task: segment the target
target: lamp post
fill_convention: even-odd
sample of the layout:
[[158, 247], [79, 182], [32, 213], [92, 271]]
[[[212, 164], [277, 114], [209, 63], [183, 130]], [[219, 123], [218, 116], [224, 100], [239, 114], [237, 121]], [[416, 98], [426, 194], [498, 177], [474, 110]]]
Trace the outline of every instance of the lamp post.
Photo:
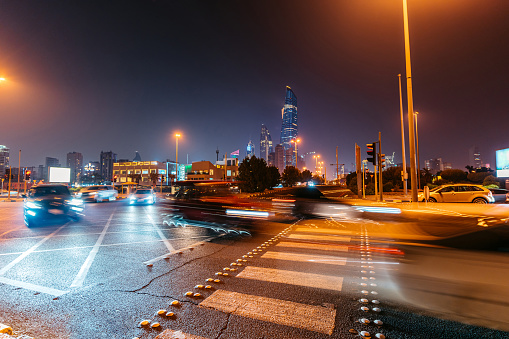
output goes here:
[[315, 174], [317, 174], [318, 160], [318, 158], [321, 156], [319, 155], [314, 155], [313, 158], [315, 158]]
[[409, 36], [408, 19], [407, 0], [402, 0], [403, 2], [404, 35], [405, 43], [405, 58], [406, 68], [407, 90], [408, 114], [410, 156], [411, 178], [411, 190], [412, 202], [417, 202], [418, 199], [417, 194], [417, 184], [416, 161], [415, 148], [413, 103], [412, 84], [411, 73], [410, 50]]
[[175, 181], [179, 180], [178, 179], [178, 141], [180, 136], [181, 138], [181, 134], [180, 133], [176, 133], [175, 135], [176, 139], [176, 172]]
[[418, 184], [418, 189], [422, 188], [421, 187], [421, 185], [420, 178], [421, 178], [420, 171], [420, 163], [419, 150], [418, 131], [418, 116], [419, 112], [416, 111], [415, 114], [415, 129], [416, 135], [415, 133], [416, 140], [416, 144], [417, 160], [417, 164]]
[[403, 166], [402, 175], [402, 182], [404, 187], [404, 191], [405, 197], [407, 194], [407, 185], [408, 175], [406, 171], [406, 162], [404, 128], [404, 123], [403, 106], [402, 97], [401, 78], [401, 74], [398, 74], [399, 82], [399, 86], [400, 106], [401, 128], [402, 151], [402, 162]]
[[298, 168], [298, 143], [302, 140], [298, 139], [292, 139], [291, 142], [295, 144], [295, 153], [296, 165], [297, 170]]

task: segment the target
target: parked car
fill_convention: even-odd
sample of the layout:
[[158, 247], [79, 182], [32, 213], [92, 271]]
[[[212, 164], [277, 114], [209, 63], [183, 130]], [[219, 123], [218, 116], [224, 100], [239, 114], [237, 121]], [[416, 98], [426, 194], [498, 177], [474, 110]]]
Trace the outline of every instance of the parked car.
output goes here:
[[156, 201], [156, 195], [153, 189], [151, 188], [139, 188], [141, 189], [137, 189], [134, 193], [130, 195], [129, 200], [129, 204], [154, 204]]
[[116, 200], [118, 193], [114, 187], [110, 185], [96, 185], [83, 188], [81, 190], [77, 195], [77, 197], [82, 199], [85, 201], [90, 201], [101, 202], [105, 200], [112, 201]]
[[508, 203], [509, 201], [509, 190], [505, 189], [497, 188], [499, 189], [490, 189], [491, 192], [495, 200], [495, 203]]
[[73, 198], [67, 186], [54, 184], [34, 185], [25, 196], [24, 205], [24, 221], [27, 226], [31, 227], [42, 221], [57, 218], [70, 218], [76, 220], [83, 214], [84, 210], [83, 200], [77, 198]]
[[[453, 202], [458, 203], [463, 202], [484, 204], [496, 202], [491, 191], [488, 189], [480, 185], [468, 184], [452, 184], [448, 185], [442, 185], [430, 190], [430, 195], [429, 202]], [[418, 197], [418, 201], [425, 201], [424, 193], [420, 193]]]

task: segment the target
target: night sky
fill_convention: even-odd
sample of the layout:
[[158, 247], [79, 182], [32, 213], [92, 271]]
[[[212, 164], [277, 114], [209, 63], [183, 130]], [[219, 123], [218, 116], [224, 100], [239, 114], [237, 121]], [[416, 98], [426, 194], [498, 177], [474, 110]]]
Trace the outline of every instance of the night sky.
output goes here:
[[[121, 158], [132, 159], [138, 150], [143, 160], [175, 159], [175, 131], [184, 135], [179, 141], [179, 161], [216, 160], [216, 147], [222, 155], [240, 149], [243, 157], [247, 142], [252, 138], [258, 156], [261, 123], [267, 125], [275, 143], [279, 142], [285, 86], [290, 86], [298, 97], [300, 154], [316, 150], [327, 163], [335, 163], [335, 148], [339, 145], [340, 161], [350, 167], [354, 160], [354, 143], [362, 145], [362, 156], [367, 157], [365, 144], [376, 140], [381, 130], [384, 154], [396, 153], [396, 161], [401, 163], [401, 146], [398, 73], [405, 74], [402, 0], [330, 0], [192, 1], [35, 1], [0, 1], [0, 75], [8, 79], [0, 85], [0, 143], [11, 148], [11, 166], [18, 166], [17, 150], [22, 149], [22, 167], [43, 164], [46, 156], [57, 157], [64, 165], [67, 152], [82, 152], [85, 162], [98, 161], [100, 152], [112, 150]], [[418, 128], [421, 160], [439, 157], [459, 169], [468, 164], [468, 148], [477, 144], [484, 161], [495, 167], [495, 150], [509, 147], [506, 129], [509, 124], [509, 0], [408, 0], [414, 104], [419, 113]], [[406, 114], [406, 94], [404, 90], [404, 105]]]

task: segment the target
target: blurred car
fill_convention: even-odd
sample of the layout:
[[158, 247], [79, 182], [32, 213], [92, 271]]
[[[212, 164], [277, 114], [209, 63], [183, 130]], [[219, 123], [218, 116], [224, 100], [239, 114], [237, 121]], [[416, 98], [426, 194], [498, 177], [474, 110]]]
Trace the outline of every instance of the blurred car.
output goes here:
[[[495, 200], [490, 190], [480, 185], [468, 184], [452, 184], [448, 185], [442, 185], [430, 190], [430, 195], [429, 202], [444, 202], [459, 203], [463, 202], [483, 204], [494, 203]], [[424, 193], [419, 193], [418, 198], [419, 201], [425, 201]]]
[[151, 188], [140, 188], [142, 189], [137, 189], [134, 193], [130, 195], [129, 200], [129, 204], [154, 204], [156, 201], [156, 195], [153, 189]]
[[90, 201], [101, 202], [105, 200], [112, 201], [116, 200], [118, 193], [114, 187], [110, 185], [93, 185], [95, 186], [84, 187], [77, 195], [77, 197], [85, 201]]
[[84, 211], [84, 205], [82, 200], [77, 198], [73, 198], [67, 186], [54, 184], [36, 185], [30, 189], [24, 200], [24, 221], [27, 226], [31, 227], [42, 221], [50, 219], [63, 217], [78, 220]]
[[492, 188], [494, 189], [489, 189], [491, 192], [495, 200], [495, 203], [505, 203], [509, 202], [509, 190], [505, 189], [497, 188]]

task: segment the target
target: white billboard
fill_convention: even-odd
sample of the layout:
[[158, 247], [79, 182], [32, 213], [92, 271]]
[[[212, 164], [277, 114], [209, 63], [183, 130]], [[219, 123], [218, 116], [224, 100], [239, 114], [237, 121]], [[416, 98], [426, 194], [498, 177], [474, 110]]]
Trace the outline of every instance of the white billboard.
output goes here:
[[70, 183], [70, 178], [71, 170], [70, 168], [54, 167], [50, 167], [48, 168], [49, 174], [49, 182], [52, 183]]
[[497, 177], [501, 178], [505, 177], [509, 177], [509, 148], [505, 148], [507, 149], [497, 150], [496, 153], [496, 169]]

